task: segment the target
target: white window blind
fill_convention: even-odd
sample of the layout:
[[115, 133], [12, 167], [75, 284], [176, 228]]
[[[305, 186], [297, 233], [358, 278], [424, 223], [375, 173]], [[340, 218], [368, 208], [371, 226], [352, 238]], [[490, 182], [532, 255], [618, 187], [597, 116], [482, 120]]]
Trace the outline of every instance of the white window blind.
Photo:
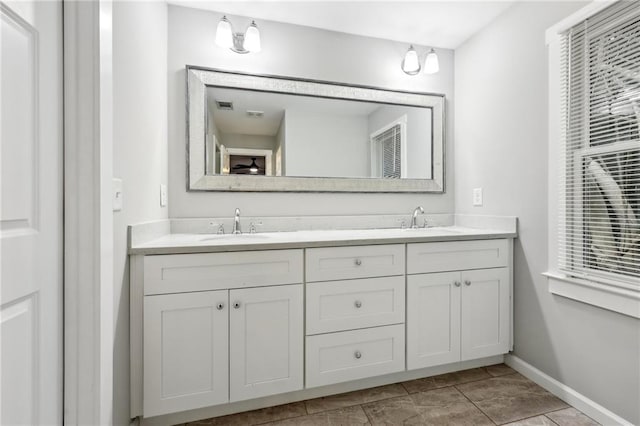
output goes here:
[[380, 167], [381, 169], [381, 176], [384, 178], [402, 178], [401, 163], [401, 149], [402, 143], [401, 128], [401, 124], [396, 124], [375, 136], [374, 142], [378, 148], [380, 154], [379, 157], [381, 161]]
[[609, 283], [640, 285], [640, 1], [619, 1], [562, 34], [562, 133], [563, 152], [560, 188], [559, 263], [561, 270], [571, 276]]

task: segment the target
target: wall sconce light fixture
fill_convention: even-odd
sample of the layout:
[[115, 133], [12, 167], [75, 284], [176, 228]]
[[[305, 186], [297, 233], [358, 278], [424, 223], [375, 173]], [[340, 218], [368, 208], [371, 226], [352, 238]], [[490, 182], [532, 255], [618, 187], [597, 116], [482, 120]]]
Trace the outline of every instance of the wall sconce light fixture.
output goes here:
[[[401, 65], [402, 70], [409, 75], [417, 75], [422, 69], [417, 52], [412, 45], [411, 45], [406, 53]], [[428, 53], [425, 60], [424, 72], [427, 74], [433, 74], [439, 72], [439, 62], [438, 57], [433, 47]]]
[[228, 48], [237, 53], [242, 54], [259, 52], [261, 49], [260, 33], [254, 20], [247, 29], [245, 33], [234, 32], [230, 22], [224, 15], [218, 24], [216, 35], [216, 44], [221, 47]]

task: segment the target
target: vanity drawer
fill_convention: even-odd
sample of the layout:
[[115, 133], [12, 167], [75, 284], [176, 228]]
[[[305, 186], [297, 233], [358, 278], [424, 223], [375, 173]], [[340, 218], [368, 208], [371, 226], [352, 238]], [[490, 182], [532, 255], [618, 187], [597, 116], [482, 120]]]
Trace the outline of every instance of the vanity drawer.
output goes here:
[[404, 244], [391, 244], [389, 245], [355, 246], [351, 247], [312, 248], [306, 250], [306, 276], [307, 282], [386, 276], [404, 275], [404, 267], [405, 251]]
[[308, 335], [393, 324], [403, 323], [405, 318], [405, 278], [401, 276], [387, 277], [325, 282], [308, 283], [306, 289], [306, 331]]
[[471, 269], [481, 269], [508, 266], [508, 253], [509, 249], [508, 240], [504, 239], [497, 239], [493, 240], [481, 240], [407, 244], [407, 273], [412, 274], [438, 272]]
[[405, 370], [405, 333], [404, 324], [372, 328], [306, 337], [306, 387], [309, 388], [397, 372]]
[[296, 250], [278, 250], [237, 252], [194, 254], [144, 256], [144, 295], [250, 287], [285, 284], [295, 284], [303, 282], [303, 252], [300, 248]]

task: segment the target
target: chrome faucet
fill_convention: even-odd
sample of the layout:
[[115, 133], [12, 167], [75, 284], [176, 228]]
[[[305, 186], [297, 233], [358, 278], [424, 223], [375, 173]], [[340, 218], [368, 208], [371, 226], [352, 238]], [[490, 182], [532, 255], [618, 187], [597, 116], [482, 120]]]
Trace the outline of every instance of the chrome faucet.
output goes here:
[[[417, 220], [418, 213], [423, 214], [424, 214], [424, 210], [422, 206], [419, 206], [414, 209], [411, 220], [411, 226], [409, 226], [413, 229], [418, 229]], [[426, 220], [425, 223], [426, 225]]]
[[235, 212], [233, 227], [232, 234], [242, 234], [240, 222], [240, 209], [236, 207]]

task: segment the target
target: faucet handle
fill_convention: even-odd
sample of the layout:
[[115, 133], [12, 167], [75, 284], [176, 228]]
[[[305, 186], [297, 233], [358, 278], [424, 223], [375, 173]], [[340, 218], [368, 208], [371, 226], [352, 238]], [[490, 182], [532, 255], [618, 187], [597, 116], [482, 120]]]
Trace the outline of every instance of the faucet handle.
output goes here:
[[217, 234], [225, 234], [224, 226], [223, 224], [219, 224], [217, 231]]
[[396, 221], [400, 223], [400, 227], [401, 229], [405, 229], [406, 227], [406, 223], [405, 219], [397, 219]]
[[254, 222], [250, 222], [249, 231], [250, 234], [255, 234], [257, 230], [256, 231], [256, 226]]

